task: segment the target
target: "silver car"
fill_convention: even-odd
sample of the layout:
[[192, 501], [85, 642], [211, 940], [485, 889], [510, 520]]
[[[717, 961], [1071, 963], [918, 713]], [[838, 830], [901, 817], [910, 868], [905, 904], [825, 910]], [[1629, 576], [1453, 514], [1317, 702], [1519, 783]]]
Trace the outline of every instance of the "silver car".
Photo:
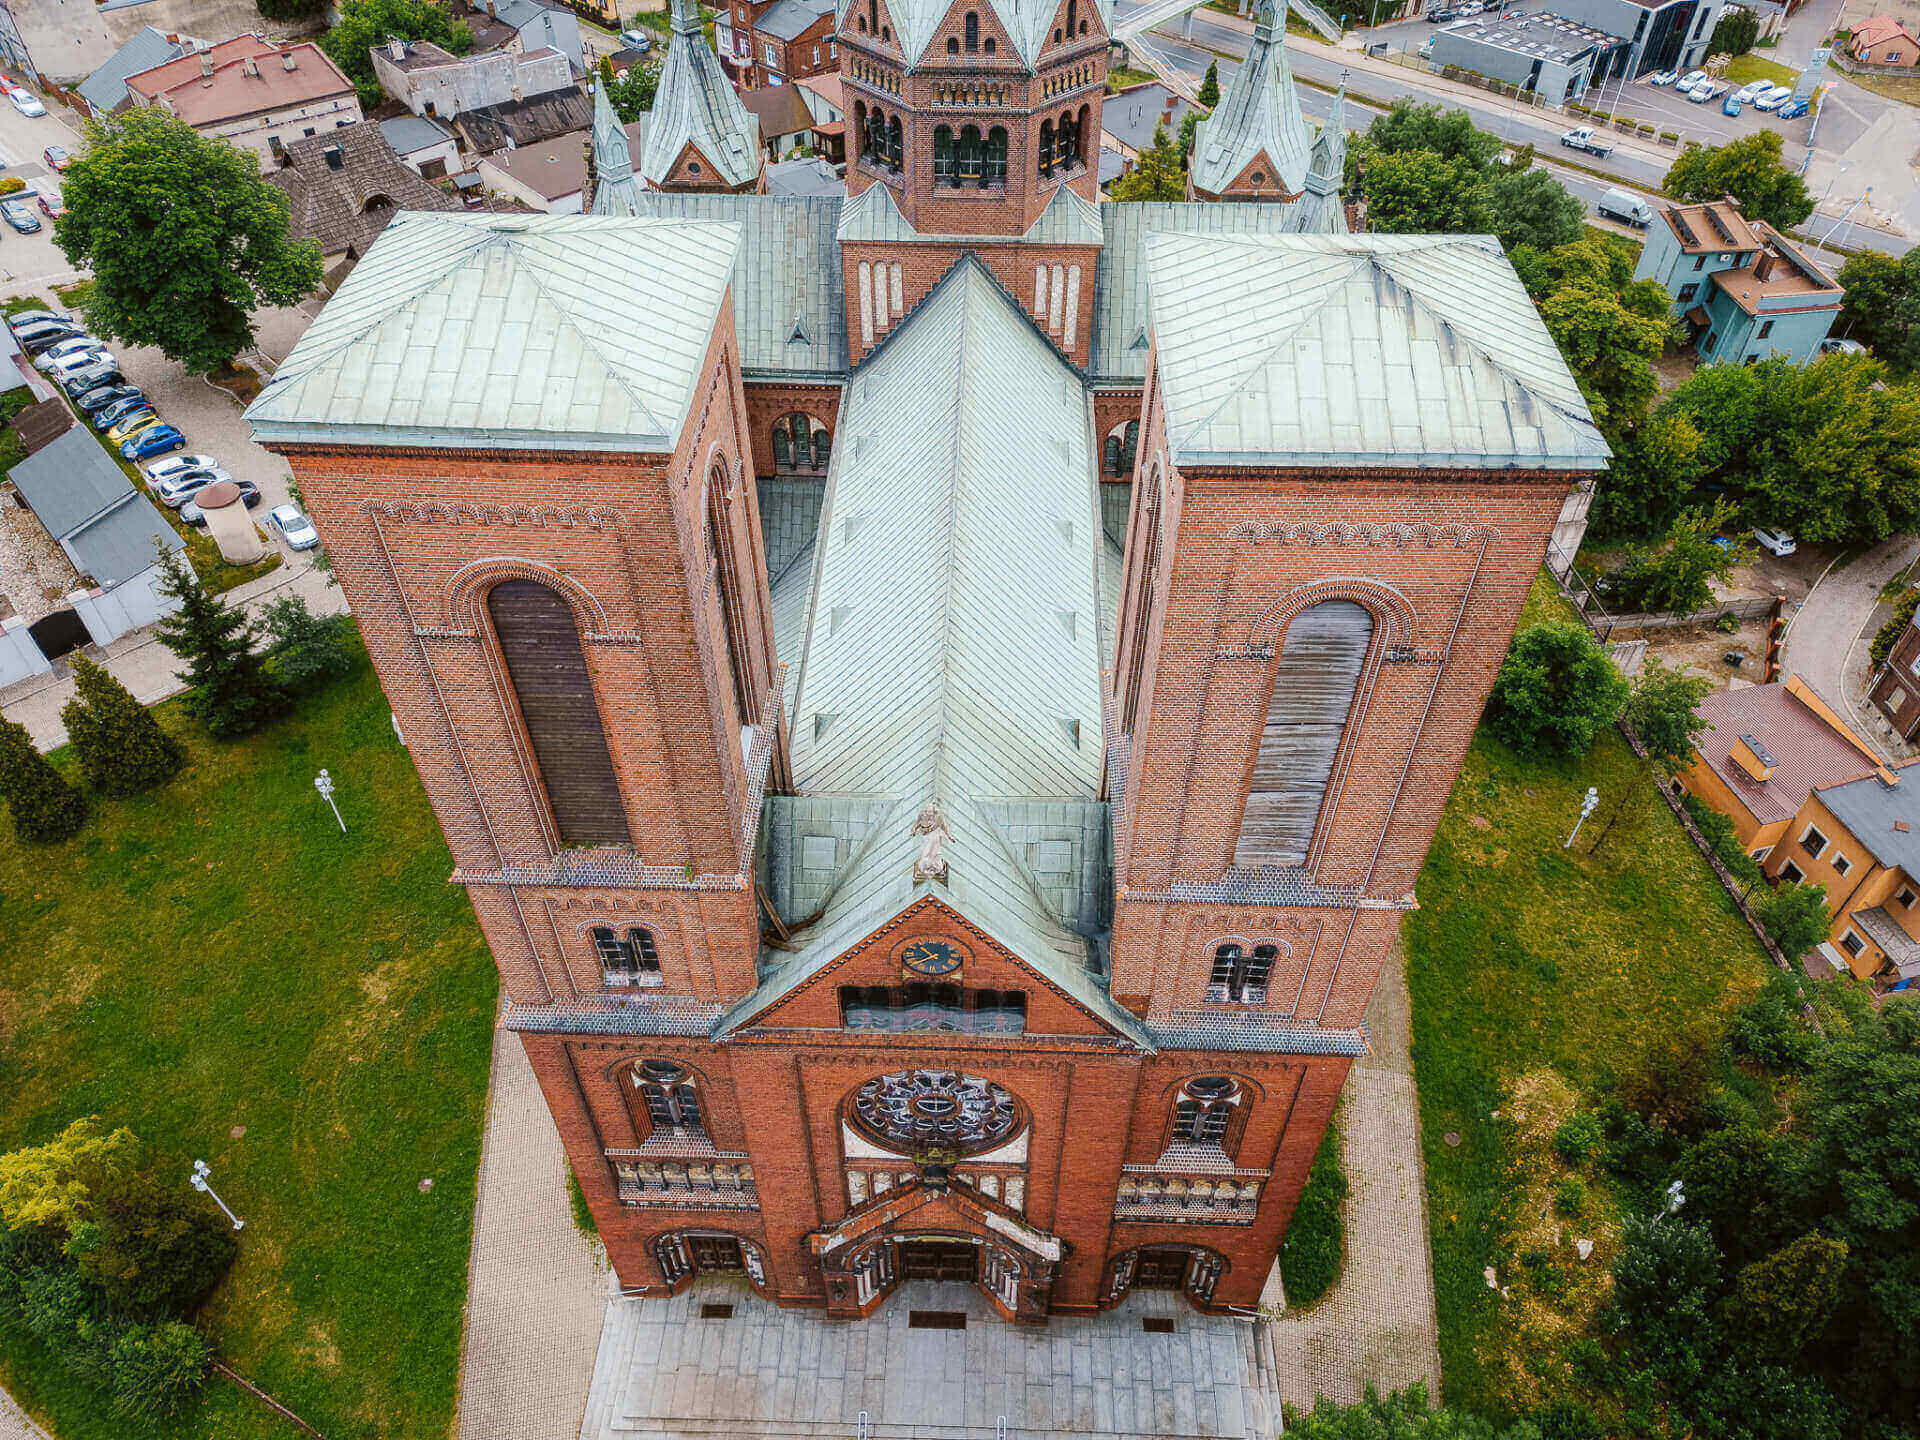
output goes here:
[[217, 466], [177, 474], [155, 485], [156, 493], [167, 506], [177, 509], [203, 489], [219, 481], [232, 480], [232, 475]]
[[217, 462], [212, 456], [193, 454], [171, 456], [154, 461], [145, 467], [144, 472], [150, 484], [158, 485], [163, 480], [195, 470], [218, 470]]
[[289, 548], [295, 551], [305, 551], [316, 547], [319, 543], [319, 537], [312, 523], [296, 505], [283, 503], [269, 511], [268, 520], [271, 527], [278, 532]]

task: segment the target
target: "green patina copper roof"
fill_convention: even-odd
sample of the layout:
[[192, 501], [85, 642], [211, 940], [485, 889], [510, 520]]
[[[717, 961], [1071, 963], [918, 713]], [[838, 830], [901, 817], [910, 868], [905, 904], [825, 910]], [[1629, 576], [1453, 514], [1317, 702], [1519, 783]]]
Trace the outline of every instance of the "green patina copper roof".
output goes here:
[[1234, 74], [1220, 103], [1196, 129], [1191, 176], [1195, 189], [1218, 195], [1257, 163], [1265, 173], [1268, 185], [1294, 195], [1303, 191], [1308, 170], [1310, 141], [1284, 45], [1285, 0], [1280, 0], [1278, 15], [1273, 0], [1259, 0], [1253, 39], [1245, 61]]
[[697, 150], [729, 186], [747, 185], [759, 175], [761, 163], [759, 120], [745, 107], [705, 39], [697, 6], [690, 0], [671, 0], [671, 36], [662, 66], [639, 172], [648, 186], [660, 186], [688, 145]]

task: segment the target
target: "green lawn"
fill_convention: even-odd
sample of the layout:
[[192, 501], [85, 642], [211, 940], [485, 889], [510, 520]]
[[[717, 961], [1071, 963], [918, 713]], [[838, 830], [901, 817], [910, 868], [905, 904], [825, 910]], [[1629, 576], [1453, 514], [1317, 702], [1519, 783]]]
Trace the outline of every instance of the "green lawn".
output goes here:
[[1766, 79], [1780, 85], [1792, 86], [1798, 79], [1800, 72], [1775, 61], [1751, 53], [1731, 58], [1722, 78], [1737, 89], [1756, 80]]
[[[497, 977], [463, 891], [446, 883], [451, 861], [369, 667], [258, 736], [236, 744], [211, 743], [171, 705], [162, 720], [191, 746], [192, 768], [153, 796], [104, 806], [72, 843], [28, 851], [0, 824], [0, 1149], [46, 1140], [73, 1118], [91, 1113], [131, 1127], [184, 1182], [194, 1157], [210, 1162], [216, 1187], [246, 1220], [239, 1259], [204, 1316], [226, 1359], [333, 1439], [447, 1436], [451, 1420]], [[149, 1431], [118, 1419], [21, 1335], [0, 1332], [0, 1379], [63, 1440], [292, 1436], [291, 1428], [217, 1381], [196, 1414]], [[343, 836], [311, 784], [322, 765], [332, 772], [349, 832]]]
[[[1510, 1103], [1510, 1083], [1529, 1071], [1551, 1067], [1580, 1090], [1664, 1036], [1751, 993], [1766, 973], [1764, 953], [1616, 731], [1608, 730], [1585, 759], [1560, 764], [1523, 761], [1482, 731], [1470, 749], [1420, 879], [1420, 910], [1408, 918], [1406, 938], [1445, 1394], [1449, 1403], [1494, 1414], [1506, 1408], [1501, 1350], [1512, 1328], [1482, 1274], [1488, 1264], [1507, 1265], [1517, 1171], [1510, 1125], [1493, 1114]], [[1588, 786], [1598, 787], [1602, 802], [1572, 851], [1563, 846]], [[1526, 621], [1561, 610], [1551, 589], [1541, 584]], [[1598, 855], [1587, 849], [1605, 831]]]

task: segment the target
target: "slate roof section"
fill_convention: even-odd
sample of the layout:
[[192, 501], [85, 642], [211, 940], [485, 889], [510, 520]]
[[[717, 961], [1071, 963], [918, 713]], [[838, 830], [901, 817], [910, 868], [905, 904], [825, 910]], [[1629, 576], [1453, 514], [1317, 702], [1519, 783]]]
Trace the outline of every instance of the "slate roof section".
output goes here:
[[452, 139], [450, 132], [433, 120], [408, 113], [378, 122], [380, 131], [396, 155], [403, 156], [427, 149]]
[[[984, 7], [991, 10], [1008, 35], [1018, 56], [1031, 70], [1043, 45], [1050, 37], [1058, 7], [1052, 0], [987, 0]], [[889, 0], [888, 11], [892, 18], [895, 38], [909, 67], [916, 65], [952, 6], [952, 0]], [[1111, 33], [1112, 0], [1090, 0], [1090, 18], [1097, 27], [1088, 34]], [[837, 21], [844, 22], [855, 0], [839, 0]]]
[[828, 162], [816, 155], [770, 164], [766, 171], [768, 195], [782, 197], [830, 197], [843, 200], [846, 187], [843, 179]]
[[[287, 163], [264, 177], [289, 198], [291, 232], [296, 239], [318, 239], [323, 254], [336, 255], [350, 250], [363, 256], [398, 211], [455, 211], [463, 208], [459, 202], [430, 183], [399, 159], [386, 137], [384, 125], [364, 121], [293, 142], [286, 147]], [[328, 151], [338, 146], [340, 169], [329, 164]]]
[[185, 541], [172, 529], [84, 427], [73, 426], [12, 468], [8, 475], [46, 530], [61, 544], [77, 570], [109, 589], [154, 565], [154, 539], [159, 536], [174, 552], [184, 548]]
[[[1101, 778], [1099, 595], [1093, 539], [1101, 522], [1083, 385], [975, 257], [964, 257], [863, 366], [844, 400], [828, 485], [804, 655], [797, 668], [791, 751], [795, 786], [802, 794], [887, 800], [892, 807], [840, 876], [820, 920], [797, 937], [800, 944], [729, 1017], [726, 1026], [744, 1024], [896, 914], [930, 897], [960, 913], [1137, 1044], [1151, 1044], [1137, 1020], [1119, 1008], [1088, 969], [1088, 938], [1066, 925], [996, 820], [999, 805], [1097, 802]], [[946, 881], [914, 882], [915, 818], [932, 802], [948, 826]], [[923, 423], [899, 425], [901, 413], [923, 415]]]
[[[1696, 712], [1710, 726], [1697, 737], [1696, 753], [1761, 825], [1772, 824], [1793, 817], [1811, 791], [1872, 774], [1876, 765], [1783, 682], [1775, 683], [1711, 692], [1701, 700]], [[1777, 761], [1772, 777], [1763, 784], [1730, 759], [1730, 753], [1742, 735], [1752, 735]]]
[[581, 216], [405, 213], [387, 228], [246, 412], [259, 438], [272, 440], [647, 452], [671, 452], [681, 431], [740, 247], [739, 224]]
[[1888, 785], [1875, 773], [1837, 785], [1816, 789], [1819, 798], [1882, 865], [1904, 869], [1909, 876], [1920, 878], [1920, 794], [1920, 772], [1912, 769], [1919, 761], [1909, 761], [1892, 772], [1900, 783]]
[[733, 280], [736, 328], [743, 370], [749, 376], [779, 375], [838, 383], [844, 380], [849, 363], [843, 271], [835, 231], [843, 201], [835, 198], [645, 192], [640, 196], [640, 215], [739, 223], [743, 242]]
[[564, 134], [588, 129], [592, 123], [592, 103], [582, 89], [576, 85], [519, 100], [462, 112], [452, 122], [465, 139], [468, 149], [479, 155], [490, 155], [507, 147], [510, 141], [514, 146], [532, 145]]
[[671, 0], [671, 34], [656, 93], [646, 145], [640, 160], [640, 175], [649, 187], [659, 187], [688, 145], [698, 151], [729, 186], [745, 186], [757, 178], [762, 164], [759, 121], [743, 104], [706, 41], [697, 6], [689, 0]]
[[754, 23], [753, 30], [783, 41], [791, 41], [803, 33], [821, 17], [833, 15], [835, 8], [834, 0], [778, 0]]
[[110, 114], [128, 102], [129, 96], [126, 80], [131, 76], [147, 71], [181, 57], [186, 49], [149, 24], [140, 30], [76, 87], [76, 91], [97, 114]]
[[1170, 452], [1180, 464], [1401, 466], [1447, 468], [1601, 469], [1610, 455], [1573, 377], [1497, 241], [1486, 236], [1205, 236], [1160, 233], [1148, 239], [1150, 307]]
[[1284, 45], [1286, 0], [1279, 0], [1277, 15], [1274, 0], [1259, 0], [1252, 42], [1244, 63], [1234, 74], [1218, 106], [1197, 126], [1191, 176], [1194, 187], [1214, 195], [1222, 192], [1256, 162], [1268, 167], [1269, 180], [1292, 195], [1304, 191], [1311, 145]]

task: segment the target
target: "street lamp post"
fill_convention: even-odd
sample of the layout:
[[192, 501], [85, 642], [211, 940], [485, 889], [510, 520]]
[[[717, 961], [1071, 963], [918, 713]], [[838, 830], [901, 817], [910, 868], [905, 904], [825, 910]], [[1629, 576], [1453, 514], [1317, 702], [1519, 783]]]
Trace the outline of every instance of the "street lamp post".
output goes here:
[[346, 833], [347, 828], [334, 800], [335, 785], [327, 770], [323, 768], [316, 777], [314, 783], [321, 796], [326, 800], [333, 812], [342, 832]]
[[1599, 804], [1598, 787], [1589, 787], [1582, 802], [1579, 819], [1562, 848], [1570, 848], [1586, 818], [1590, 816]]
[[245, 1222], [235, 1214], [212, 1188], [207, 1178], [211, 1169], [204, 1160], [195, 1159], [190, 1181], [193, 1188], [210, 1196], [232, 1222], [233, 1229], [237, 1231], [243, 1228]]

